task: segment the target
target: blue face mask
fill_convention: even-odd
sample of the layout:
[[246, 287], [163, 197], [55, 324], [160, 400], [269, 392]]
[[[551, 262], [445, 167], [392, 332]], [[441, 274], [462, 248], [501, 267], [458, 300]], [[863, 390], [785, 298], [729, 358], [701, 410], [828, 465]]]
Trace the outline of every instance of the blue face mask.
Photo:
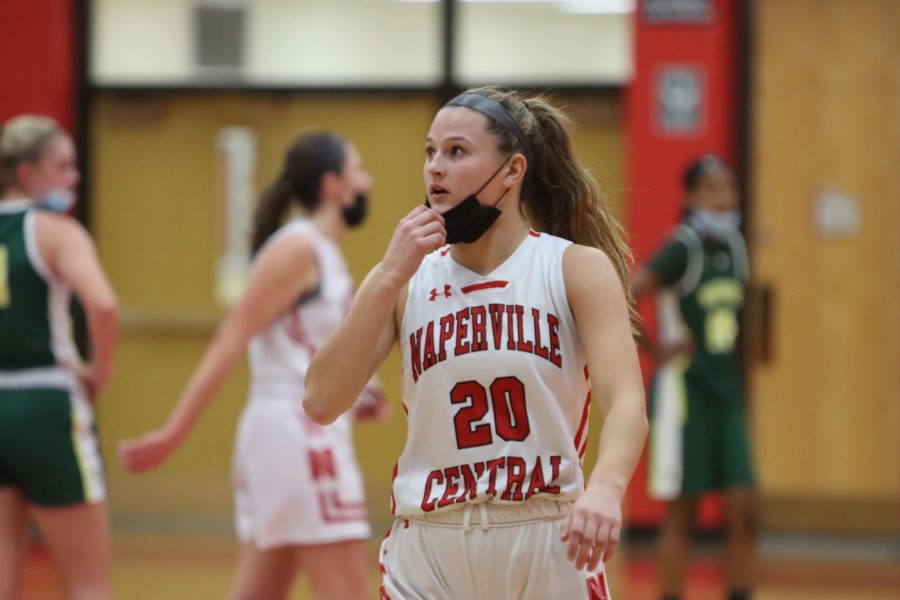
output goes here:
[[735, 210], [719, 213], [703, 209], [694, 209], [688, 218], [688, 223], [702, 233], [718, 238], [725, 238], [738, 232], [742, 220], [739, 212]]
[[57, 188], [52, 188], [36, 204], [37, 208], [60, 214], [64, 214], [69, 212], [76, 202], [74, 193]]

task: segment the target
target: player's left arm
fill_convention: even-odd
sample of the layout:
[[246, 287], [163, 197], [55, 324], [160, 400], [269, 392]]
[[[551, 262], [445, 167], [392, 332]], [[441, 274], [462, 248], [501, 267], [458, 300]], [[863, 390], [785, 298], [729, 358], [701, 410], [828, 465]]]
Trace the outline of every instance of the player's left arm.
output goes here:
[[623, 286], [609, 258], [598, 249], [573, 244], [566, 250], [563, 260], [563, 270], [568, 300], [575, 319], [578, 336], [587, 355], [593, 399], [603, 418], [597, 463], [586, 483], [585, 492], [574, 505], [563, 527], [563, 540], [569, 542], [568, 556], [580, 570], [584, 565], [593, 570], [602, 559], [611, 557], [618, 547], [622, 525], [621, 503], [644, 446], [648, 430], [643, 383]]

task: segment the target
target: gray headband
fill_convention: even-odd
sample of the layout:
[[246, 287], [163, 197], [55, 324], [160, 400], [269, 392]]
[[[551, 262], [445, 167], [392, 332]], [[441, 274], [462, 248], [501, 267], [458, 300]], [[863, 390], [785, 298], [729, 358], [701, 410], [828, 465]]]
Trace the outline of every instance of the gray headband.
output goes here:
[[499, 102], [489, 97], [475, 93], [462, 93], [449, 101], [443, 106], [448, 107], [465, 107], [476, 111], [486, 116], [496, 122], [515, 137], [520, 144], [526, 157], [530, 160], [531, 156], [530, 146], [522, 129], [507, 109]]

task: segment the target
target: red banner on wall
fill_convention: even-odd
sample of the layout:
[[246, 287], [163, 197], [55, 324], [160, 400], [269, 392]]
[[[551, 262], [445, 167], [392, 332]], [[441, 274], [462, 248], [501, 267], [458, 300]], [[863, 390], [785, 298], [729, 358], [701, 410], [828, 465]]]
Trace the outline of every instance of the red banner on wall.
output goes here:
[[[647, 260], [677, 222], [684, 202], [680, 175], [687, 164], [701, 154], [715, 152], [734, 164], [739, 135], [738, 80], [738, 43], [737, 0], [698, 0], [691, 2], [664, 0], [641, 0], [634, 16], [635, 37], [635, 77], [626, 92], [627, 134], [628, 221], [632, 245], [638, 265]], [[628, 500], [628, 519], [631, 526], [654, 527], [662, 523], [664, 505], [647, 498], [646, 456], [638, 467]], [[721, 511], [714, 499], [701, 505], [701, 527], [715, 527], [721, 522]], [[652, 302], [642, 302], [640, 309], [648, 329], [654, 333], [656, 325]], [[641, 364], [648, 379], [653, 365], [643, 359]], [[668, 10], [692, 8], [688, 13]]]
[[67, 130], [74, 133], [77, 77], [75, 2], [55, 0], [3, 0], [0, 4], [0, 112], [0, 122], [22, 113], [43, 114], [54, 118]]

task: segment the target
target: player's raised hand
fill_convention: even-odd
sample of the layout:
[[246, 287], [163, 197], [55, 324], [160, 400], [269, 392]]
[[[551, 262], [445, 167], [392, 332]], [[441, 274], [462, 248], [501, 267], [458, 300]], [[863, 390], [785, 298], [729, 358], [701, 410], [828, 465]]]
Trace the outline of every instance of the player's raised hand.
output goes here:
[[446, 243], [446, 231], [443, 217], [432, 209], [423, 205], [418, 205], [400, 221], [393, 235], [381, 264], [382, 271], [388, 276], [396, 279], [397, 285], [403, 285], [411, 278], [421, 263], [426, 254]]
[[575, 563], [576, 569], [580, 570], [585, 567], [594, 572], [601, 560], [607, 560], [612, 557], [619, 545], [622, 524], [621, 497], [602, 487], [589, 485], [585, 492], [574, 504], [563, 524], [561, 540], [568, 543], [567, 558]]

